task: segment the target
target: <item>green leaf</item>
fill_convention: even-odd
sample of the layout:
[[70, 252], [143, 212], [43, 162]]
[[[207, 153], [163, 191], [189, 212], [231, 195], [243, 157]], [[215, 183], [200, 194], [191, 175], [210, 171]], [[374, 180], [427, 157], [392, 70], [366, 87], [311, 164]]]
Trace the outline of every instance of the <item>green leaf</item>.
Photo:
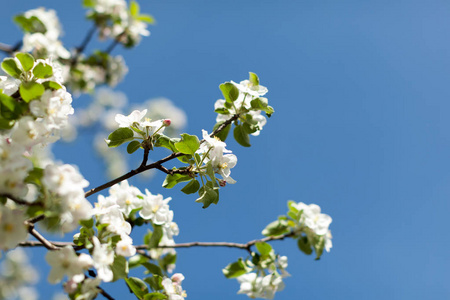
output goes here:
[[94, 7], [96, 2], [97, 1], [91, 0], [83, 0], [83, 7], [88, 8]]
[[[225, 141], [229, 133], [232, 126], [230, 122], [222, 131], [221, 131], [214, 136], [218, 137], [221, 141]], [[218, 124], [217, 122], [213, 128], [213, 131], [215, 131], [218, 127], [224, 123], [225, 122], [219, 122]]]
[[45, 33], [47, 29], [41, 20], [35, 16], [33, 16], [29, 18], [27, 18], [23, 15], [16, 15], [14, 18], [14, 22], [19, 25], [22, 29], [23, 31], [33, 33]]
[[206, 166], [206, 174], [210, 177], [211, 181], [211, 182], [215, 182], [216, 180], [214, 171], [211, 161], [209, 161]]
[[228, 82], [221, 84], [219, 87], [226, 101], [227, 102], [231, 102], [229, 103], [236, 101], [239, 96], [239, 91], [237, 87], [233, 84], [229, 82]]
[[37, 78], [43, 79], [51, 77], [53, 74], [53, 69], [51, 65], [41, 62], [40, 62], [34, 67], [33, 71], [33, 75]]
[[181, 189], [182, 192], [186, 194], [191, 194], [195, 193], [199, 190], [200, 186], [200, 184], [196, 179], [192, 179], [186, 186]]
[[226, 115], [230, 114], [230, 111], [226, 108], [222, 107], [218, 107], [220, 108], [215, 109], [215, 112], [219, 114], [226, 114]]
[[314, 242], [314, 247], [316, 254], [316, 260], [319, 260], [323, 252], [325, 245], [325, 236], [317, 236]]
[[20, 62], [22, 66], [24, 71], [28, 72], [29, 71], [33, 68], [34, 64], [35, 61], [33, 56], [28, 53], [18, 53], [15, 55]]
[[157, 138], [155, 144], [154, 142], [154, 147], [164, 147], [172, 151], [173, 152], [177, 152], [177, 150], [174, 144], [179, 141], [180, 141], [180, 139], [176, 139], [170, 138], [169, 137], [162, 134], [159, 134]]
[[257, 242], [255, 245], [258, 251], [261, 255], [261, 256], [265, 256], [270, 254], [273, 250], [271, 245], [267, 243], [263, 242]]
[[143, 299], [144, 297], [148, 292], [148, 288], [144, 281], [136, 277], [131, 277], [129, 278], [125, 278], [125, 280], [130, 290], [130, 291], [134, 293], [138, 299]]
[[113, 280], [111, 281], [117, 281], [118, 279], [127, 278], [129, 270], [128, 267], [128, 263], [125, 257], [116, 254], [113, 264], [111, 265], [111, 269], [113, 273]]
[[157, 247], [163, 235], [162, 226], [153, 224], [154, 229], [149, 242], [148, 244], [149, 248], [153, 248]]
[[57, 90], [62, 88], [62, 86], [58, 83], [54, 81], [44, 81], [46, 82], [42, 82], [42, 84], [45, 88], [46, 89]]
[[175, 144], [176, 149], [180, 152], [186, 154], [194, 155], [197, 150], [199, 149], [200, 143], [198, 137], [194, 135], [191, 135], [184, 133], [180, 135], [182, 136], [182, 137], [180, 141], [176, 143]]
[[307, 237], [305, 236], [301, 236], [298, 240], [297, 244], [298, 244], [299, 249], [303, 252], [308, 255], [311, 255], [313, 251], [313, 250], [310, 243], [309, 242]]
[[139, 141], [133, 140], [135, 141], [131, 141], [128, 145], [127, 148], [127, 152], [130, 154], [134, 153], [134, 152], [140, 148], [141, 144]]
[[254, 86], [258, 86], [259, 84], [259, 80], [258, 76], [254, 73], [253, 72], [249, 72], [249, 80]]
[[279, 220], [272, 222], [266, 226], [266, 227], [262, 232], [263, 235], [266, 236], [277, 236], [285, 234], [289, 232], [289, 226], [287, 225], [287, 221], [283, 220]]
[[124, 143], [132, 140], [134, 136], [134, 134], [132, 130], [128, 128], [119, 128], [113, 132], [108, 136], [108, 140], [107, 142], [109, 147], [116, 147]]
[[9, 111], [13, 112], [15, 109], [16, 103], [17, 103], [13, 97], [12, 99], [12, 97], [2, 93], [0, 93], [0, 101], [3, 106], [7, 108]]
[[199, 196], [201, 196], [195, 201], [198, 202], [203, 203], [203, 207], [201, 208], [206, 208], [210, 206], [211, 203], [217, 204], [219, 200], [219, 194], [217, 189], [213, 187], [214, 184], [208, 180], [207, 184], [200, 188], [199, 192]]
[[14, 126], [15, 122], [14, 120], [9, 120], [2, 117], [0, 117], [0, 129], [10, 129]]
[[151, 277], [144, 278], [144, 281], [148, 283], [153, 290], [161, 290], [165, 288], [162, 285], [162, 283], [163, 277], [162, 277], [158, 275], [154, 275]]
[[45, 90], [44, 86], [43, 85], [36, 82], [22, 82], [19, 89], [20, 95], [24, 101], [28, 103], [32, 100], [37, 99], [41, 97]]
[[168, 299], [168, 296], [165, 295], [159, 292], [152, 292], [154, 293], [150, 293], [144, 296], [144, 300], [161, 300]]
[[163, 273], [160, 267], [154, 264], [147, 262], [143, 263], [142, 262], [142, 267], [143, 266], [150, 272], [148, 273], [155, 274], [161, 276], [163, 276]]
[[135, 268], [140, 266], [144, 263], [148, 261], [148, 258], [145, 257], [140, 255], [137, 255], [130, 257], [128, 260], [129, 269]]
[[140, 14], [140, 15], [136, 17], [136, 20], [144, 22], [150, 24], [155, 24], [156, 22], [155, 18], [152, 16], [148, 14]]
[[162, 185], [165, 188], [171, 189], [172, 188], [177, 184], [183, 182], [189, 181], [192, 179], [189, 175], [176, 173], [172, 175], [168, 174], [165, 179]]
[[250, 141], [250, 139], [248, 135], [245, 131], [245, 129], [241, 126], [243, 125], [239, 125], [235, 127], [233, 134], [236, 141], [241, 145], [245, 147], [249, 147], [251, 146]]
[[226, 266], [222, 271], [226, 278], [235, 278], [245, 274], [251, 271], [251, 267], [250, 269], [245, 263], [242, 258], [239, 258], [238, 261], [237, 261]]
[[93, 228], [94, 224], [94, 220], [95, 219], [91, 218], [86, 220], [81, 220], [79, 221], [80, 225], [84, 227], [90, 229], [88, 228]]
[[159, 259], [159, 264], [161, 268], [167, 272], [168, 266], [171, 265], [175, 264], [176, 262], [177, 257], [176, 253], [168, 253], [161, 259]]
[[131, 16], [135, 17], [138, 16], [140, 9], [139, 4], [135, 1], [130, 1], [130, 2], [129, 6], [130, 5], [129, 9], [130, 7], [130, 12]]
[[270, 116], [274, 113], [274, 109], [270, 106], [269, 107], [267, 98], [261, 97], [259, 98], [253, 99], [250, 103], [253, 110], [261, 110], [265, 112], [268, 117], [272, 117]]
[[15, 78], [20, 78], [20, 76], [22, 73], [22, 72], [17, 65], [16, 60], [13, 58], [5, 58], [2, 63], [1, 66], [1, 67], [6, 73]]

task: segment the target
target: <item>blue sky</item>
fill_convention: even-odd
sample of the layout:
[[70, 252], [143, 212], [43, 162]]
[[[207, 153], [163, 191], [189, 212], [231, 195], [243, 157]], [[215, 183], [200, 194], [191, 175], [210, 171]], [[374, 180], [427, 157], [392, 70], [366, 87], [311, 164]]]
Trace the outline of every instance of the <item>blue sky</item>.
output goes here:
[[[285, 213], [287, 200], [319, 204], [324, 212], [332, 216], [333, 249], [318, 261], [299, 252], [293, 240], [272, 243], [278, 253], [289, 256], [289, 271], [293, 276], [286, 279], [286, 290], [277, 294], [276, 299], [442, 299], [450, 297], [448, 220], [450, 189], [450, 89], [450, 3], [446, 1], [355, 1], [287, 1], [228, 0], [224, 1], [142, 1], [141, 9], [154, 15], [159, 24], [150, 28], [152, 34], [134, 50], [126, 51], [118, 47], [114, 53], [123, 55], [131, 71], [117, 89], [125, 92], [133, 103], [159, 96], [169, 97], [189, 115], [187, 133], [201, 135], [201, 129], [211, 129], [215, 122], [214, 103], [221, 95], [217, 85], [228, 80], [240, 81], [247, 78], [249, 71], [258, 73], [262, 85], [269, 87], [268, 100], [276, 111], [259, 137], [252, 137], [252, 148], [246, 149], [229, 140], [228, 146], [238, 157], [238, 165], [233, 170], [233, 178], [239, 182], [222, 189], [219, 204], [203, 211], [193, 196], [186, 196], [175, 189], [167, 191], [161, 187], [162, 175], [150, 181], [135, 181], [136, 185], [173, 198], [171, 206], [181, 230], [176, 242], [201, 241], [226, 241], [245, 242], [259, 237], [262, 229], [279, 215]], [[238, 282], [224, 278], [220, 269], [247, 253], [234, 249], [197, 248], [180, 250], [176, 270], [187, 276], [183, 285], [190, 299], [246, 299], [237, 294]], [[66, 46], [78, 45], [90, 26], [78, 1], [47, 1], [39, 1], [40, 5], [57, 10], [66, 34], [63, 40]], [[94, 187], [106, 181], [96, 158], [90, 156], [91, 147], [82, 143], [57, 145], [57, 157], [68, 163], [77, 164]], [[18, 1], [2, 7], [0, 23], [2, 30], [0, 42], [14, 44], [21, 34], [11, 20], [12, 15], [35, 7], [32, 1]], [[121, 300], [129, 296], [126, 286], [112, 288], [107, 284], [103, 287]], [[41, 295], [51, 295], [57, 286], [46, 287], [43, 277]], [[33, 255], [37, 262], [43, 261], [42, 251]]]

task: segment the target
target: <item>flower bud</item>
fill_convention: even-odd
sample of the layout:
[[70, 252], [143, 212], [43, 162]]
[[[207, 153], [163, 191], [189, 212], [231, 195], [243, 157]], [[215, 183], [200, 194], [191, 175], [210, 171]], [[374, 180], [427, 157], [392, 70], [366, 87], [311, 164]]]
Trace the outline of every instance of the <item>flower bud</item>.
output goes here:
[[171, 120], [169, 119], [164, 119], [163, 121], [163, 125], [166, 126], [166, 127], [171, 125]]
[[226, 186], [226, 182], [227, 181], [223, 180], [218, 179], [218, 182], [221, 187], [225, 187]]

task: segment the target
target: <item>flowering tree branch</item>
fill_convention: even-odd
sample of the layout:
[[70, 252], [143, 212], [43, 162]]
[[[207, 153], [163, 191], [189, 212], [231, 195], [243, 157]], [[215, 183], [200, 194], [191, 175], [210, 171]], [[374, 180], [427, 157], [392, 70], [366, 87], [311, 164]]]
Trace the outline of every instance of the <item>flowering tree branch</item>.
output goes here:
[[[152, 169], [158, 169], [162, 171], [167, 174], [181, 173], [179, 172], [174, 172], [177, 170], [169, 170], [162, 166], [163, 163], [184, 155], [186, 155], [180, 152], [175, 152], [164, 158], [156, 162], [146, 165], [143, 163], [146, 161], [144, 152], [144, 157], [143, 161], [139, 167], [113, 180], [92, 189], [85, 193], [85, 197], [88, 197], [103, 190], [123, 181], [145, 171]], [[213, 137], [226, 128], [230, 124], [235, 121], [239, 118], [239, 114], [236, 114], [222, 124], [215, 130], [210, 134], [210, 137]], [[201, 144], [206, 141], [203, 139], [199, 142]]]
[[1, 195], [0, 193], [0, 197], [5, 197], [9, 199], [17, 204], [28, 206], [36, 206], [43, 207], [43, 203], [39, 202], [29, 202], [25, 200], [20, 199], [10, 194], [4, 193], [2, 193]]
[[1, 51], [9, 55], [11, 55], [21, 47], [22, 43], [22, 40], [15, 44], [17, 45], [12, 46], [2, 43], [0, 43], [0, 51]]
[[85, 37], [80, 46], [76, 47], [75, 49], [75, 53], [71, 61], [72, 66], [77, 63], [79, 57], [83, 52], [89, 43], [92, 38], [94, 34], [97, 29], [97, 27], [95, 24], [88, 32]]

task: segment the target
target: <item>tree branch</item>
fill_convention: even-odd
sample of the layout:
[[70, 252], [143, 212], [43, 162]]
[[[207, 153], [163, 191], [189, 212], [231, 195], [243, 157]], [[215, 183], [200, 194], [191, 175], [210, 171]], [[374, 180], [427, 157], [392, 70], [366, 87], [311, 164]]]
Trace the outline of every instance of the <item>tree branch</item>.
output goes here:
[[1, 51], [9, 55], [11, 55], [21, 47], [22, 43], [22, 40], [15, 44], [17, 45], [12, 46], [2, 43], [0, 43], [0, 51]]
[[[278, 236], [272, 236], [259, 239], [252, 240], [246, 243], [220, 242], [197, 242], [181, 243], [173, 245], [167, 246], [160, 245], [156, 248], [180, 248], [203, 247], [221, 247], [236, 248], [246, 250], [250, 252], [252, 246], [259, 242], [266, 242], [278, 240], [282, 240], [286, 238], [294, 236], [296, 232], [291, 232]], [[51, 242], [43, 238], [45, 241], [45, 245], [44, 242], [38, 239], [40, 241], [28, 241], [20, 243], [19, 244], [20, 247], [45, 247], [50, 250], [57, 250], [68, 245], [74, 247], [75, 250], [79, 250], [84, 248], [82, 246], [78, 246], [71, 242], [58, 242], [53, 241]], [[148, 250], [148, 245], [137, 245], [136, 248], [138, 253], [142, 255], [151, 259], [143, 250]], [[50, 249], [46, 246], [51, 245], [52, 249]]]
[[72, 66], [76, 64], [81, 53], [83, 53], [88, 44], [92, 38], [94, 33], [95, 33], [97, 27], [96, 27], [95, 23], [94, 26], [89, 30], [81, 44], [77, 47], [75, 49], [75, 54], [71, 61], [71, 64]]
[[5, 193], [1, 193], [3, 194], [0, 194], [0, 197], [5, 197], [9, 199], [17, 204], [28, 206], [38, 206], [43, 207], [43, 203], [39, 202], [29, 202], [18, 198], [10, 194]]
[[30, 223], [27, 223], [28, 227], [28, 232], [38, 240], [42, 245], [43, 246], [49, 250], [58, 250], [61, 248], [54, 245], [54, 244], [50, 242], [46, 239], [34, 228], [34, 224]]
[[[85, 193], [85, 197], [88, 197], [103, 190], [112, 186], [122, 181], [132, 177], [138, 174], [151, 169], [158, 169], [168, 174], [173, 174], [177, 172], [170, 170], [162, 166], [162, 164], [175, 158], [186, 155], [180, 152], [174, 152], [168, 156], [156, 162], [146, 165], [141, 164], [138, 168], [131, 171], [113, 180], [92, 189]], [[225, 129], [225, 127], [233, 122], [239, 118], [239, 114], [234, 114], [230, 119], [226, 121], [210, 134], [210, 138], [214, 136], [218, 133]], [[206, 141], [203, 139], [199, 142], [201, 144]], [[144, 162], [145, 160], [145, 152], [144, 154]]]

